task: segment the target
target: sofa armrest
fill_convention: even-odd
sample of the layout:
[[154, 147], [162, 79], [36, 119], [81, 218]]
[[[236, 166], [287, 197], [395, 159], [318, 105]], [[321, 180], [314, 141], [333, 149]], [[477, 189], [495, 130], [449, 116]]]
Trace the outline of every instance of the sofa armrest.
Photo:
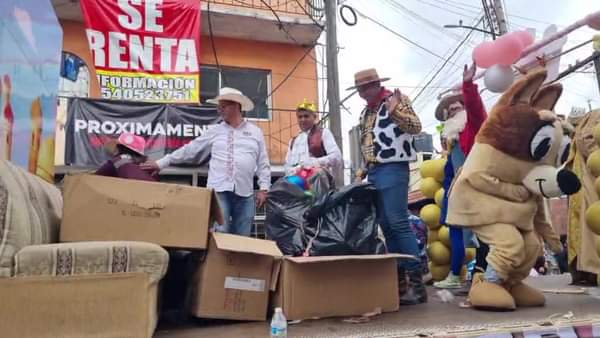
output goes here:
[[169, 260], [167, 251], [155, 244], [143, 242], [121, 241], [109, 241], [105, 242], [82, 242], [34, 245], [23, 247], [14, 257], [14, 277], [37, 276], [61, 276], [136, 272], [142, 272], [149, 275], [151, 283], [158, 283], [164, 276], [167, 270]]

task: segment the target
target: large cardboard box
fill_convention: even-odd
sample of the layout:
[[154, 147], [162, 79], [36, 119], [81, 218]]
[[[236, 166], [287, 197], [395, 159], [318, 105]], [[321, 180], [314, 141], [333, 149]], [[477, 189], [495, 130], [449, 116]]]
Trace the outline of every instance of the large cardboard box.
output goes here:
[[63, 193], [64, 203], [62, 224], [60, 230], [60, 242], [126, 240], [151, 242], [167, 247], [195, 249], [206, 249], [209, 229], [214, 221], [222, 222], [222, 215], [215, 194], [209, 189], [172, 184], [148, 182], [91, 175], [75, 175], [66, 177]]
[[379, 309], [383, 312], [391, 312], [399, 310], [399, 301], [397, 271], [397, 260], [401, 255], [391, 254], [389, 255], [338, 256], [304, 257], [285, 257], [282, 264], [275, 296], [273, 302], [274, 306], [282, 307], [284, 314], [288, 320], [298, 320], [342, 316], [357, 316], [372, 312]]
[[276, 284], [277, 272], [282, 255], [275, 242], [234, 235], [219, 233], [212, 233], [207, 254], [195, 278], [192, 295], [191, 312], [195, 317], [240, 320], [266, 320], [270, 294]]
[[128, 273], [124, 274], [106, 274], [59, 277], [52, 276], [38, 277], [0, 278], [0, 337], [34, 338], [79, 337], [117, 337], [148, 338], [152, 336], [156, 325], [157, 284], [152, 285], [147, 275], [140, 273]]

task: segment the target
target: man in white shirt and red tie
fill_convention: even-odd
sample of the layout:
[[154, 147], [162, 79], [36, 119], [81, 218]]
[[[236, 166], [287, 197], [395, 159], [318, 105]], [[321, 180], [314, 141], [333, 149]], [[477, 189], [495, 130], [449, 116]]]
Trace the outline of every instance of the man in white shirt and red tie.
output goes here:
[[[160, 170], [172, 164], [177, 164], [191, 160], [200, 152], [206, 149], [210, 150], [211, 155], [208, 175], [207, 188], [215, 189], [226, 223], [217, 227], [217, 231], [248, 236], [250, 234], [256, 209], [255, 204], [260, 207], [265, 203], [271, 180], [270, 165], [266, 146], [262, 130], [253, 124], [244, 120], [242, 111], [251, 111], [254, 107], [253, 102], [236, 89], [224, 87], [220, 91], [219, 96], [206, 102], [217, 104], [217, 109], [223, 121], [181, 148], [155, 162], [147, 162], [142, 166], [148, 170]], [[255, 173], [258, 177], [259, 190], [256, 194], [256, 204], [253, 182]]]
[[318, 167], [328, 169], [332, 174], [342, 163], [342, 159], [341, 152], [330, 130], [321, 127], [317, 124], [318, 120], [318, 114], [316, 104], [305, 101], [296, 108], [296, 113], [298, 124], [301, 130], [300, 133], [289, 142], [285, 166], [286, 175], [293, 175], [302, 167]]

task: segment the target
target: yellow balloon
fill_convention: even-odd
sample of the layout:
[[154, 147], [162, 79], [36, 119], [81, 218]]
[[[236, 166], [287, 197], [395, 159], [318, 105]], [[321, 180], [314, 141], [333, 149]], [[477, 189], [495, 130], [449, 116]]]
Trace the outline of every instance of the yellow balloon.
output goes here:
[[[596, 241], [596, 251], [598, 256], [600, 257], [600, 238], [597, 238]], [[599, 278], [600, 280], [600, 277]]]
[[599, 177], [597, 178], [596, 179], [594, 185], [595, 185], [595, 189], [599, 197], [600, 195], [600, 177]]
[[439, 230], [438, 231], [439, 241], [443, 243], [446, 247], [450, 248], [451, 246], [451, 242], [450, 238], [449, 229], [447, 226], [441, 226]]
[[446, 159], [432, 159], [434, 160], [429, 160], [422, 162], [420, 169], [420, 173], [422, 178], [433, 178], [438, 182], [442, 183], [444, 179], [444, 168], [446, 164]]
[[600, 176], [600, 150], [597, 150], [591, 153], [586, 162], [588, 168], [591, 172], [594, 177], [596, 177]]
[[600, 235], [600, 201], [596, 201], [586, 210], [585, 215], [585, 220], [587, 225], [589, 229], [597, 235]]
[[445, 190], [442, 188], [436, 192], [434, 197], [435, 201], [436, 204], [441, 208], [442, 206]]
[[428, 239], [428, 244], [430, 244], [434, 242], [439, 240], [438, 231], [439, 230], [429, 230]]
[[437, 205], [433, 204], [428, 204], [421, 209], [420, 213], [420, 217], [422, 221], [430, 227], [430, 229], [435, 229], [439, 228], [440, 224], [441, 210]]
[[39, 152], [38, 160], [36, 168], [36, 175], [47, 181], [47, 182], [54, 183], [54, 165], [55, 160], [54, 156], [55, 152], [55, 146], [54, 137], [51, 137], [44, 140], [40, 147]]
[[465, 263], [471, 262], [471, 261], [475, 259], [476, 255], [476, 248], [466, 248]]
[[420, 189], [423, 195], [428, 198], [434, 198], [437, 191], [442, 188], [442, 185], [433, 178], [429, 177], [430, 178], [423, 178], [420, 183]]
[[428, 251], [429, 257], [434, 264], [441, 265], [445, 265], [450, 263], [450, 251], [441, 241], [437, 241], [429, 244]]
[[448, 275], [450, 271], [450, 266], [448, 265], [438, 265], [431, 262], [429, 262], [429, 269], [432, 275], [432, 279], [435, 281], [441, 281], [445, 279]]
[[600, 146], [600, 124], [594, 128], [593, 134], [594, 138], [596, 144]]

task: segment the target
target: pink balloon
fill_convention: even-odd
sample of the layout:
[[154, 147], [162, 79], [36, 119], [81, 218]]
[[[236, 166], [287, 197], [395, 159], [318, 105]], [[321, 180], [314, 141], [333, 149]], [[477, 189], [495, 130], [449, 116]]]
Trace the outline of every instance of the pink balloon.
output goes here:
[[478, 45], [473, 51], [472, 57], [478, 67], [483, 68], [488, 68], [492, 66], [497, 63], [497, 56], [494, 51], [495, 46], [493, 42], [486, 41]]
[[519, 31], [506, 34], [494, 41], [486, 41], [477, 46], [473, 51], [473, 59], [480, 68], [489, 68], [495, 65], [509, 66], [519, 60], [522, 52], [525, 48], [533, 43], [534, 39], [531, 33], [524, 31]]
[[525, 30], [521, 31], [517, 31], [508, 34], [511, 34], [517, 37], [520, 41], [523, 49], [529, 46], [534, 42], [535, 38], [531, 33]]
[[524, 48], [521, 41], [518, 36], [512, 35], [505, 35], [496, 40], [495, 44], [494, 49], [497, 54], [497, 62], [495, 63], [505, 66], [510, 66], [519, 59], [522, 52]]
[[589, 27], [596, 30], [600, 30], [600, 11], [597, 12], [589, 15], [585, 18], [586, 20], [586, 22]]

